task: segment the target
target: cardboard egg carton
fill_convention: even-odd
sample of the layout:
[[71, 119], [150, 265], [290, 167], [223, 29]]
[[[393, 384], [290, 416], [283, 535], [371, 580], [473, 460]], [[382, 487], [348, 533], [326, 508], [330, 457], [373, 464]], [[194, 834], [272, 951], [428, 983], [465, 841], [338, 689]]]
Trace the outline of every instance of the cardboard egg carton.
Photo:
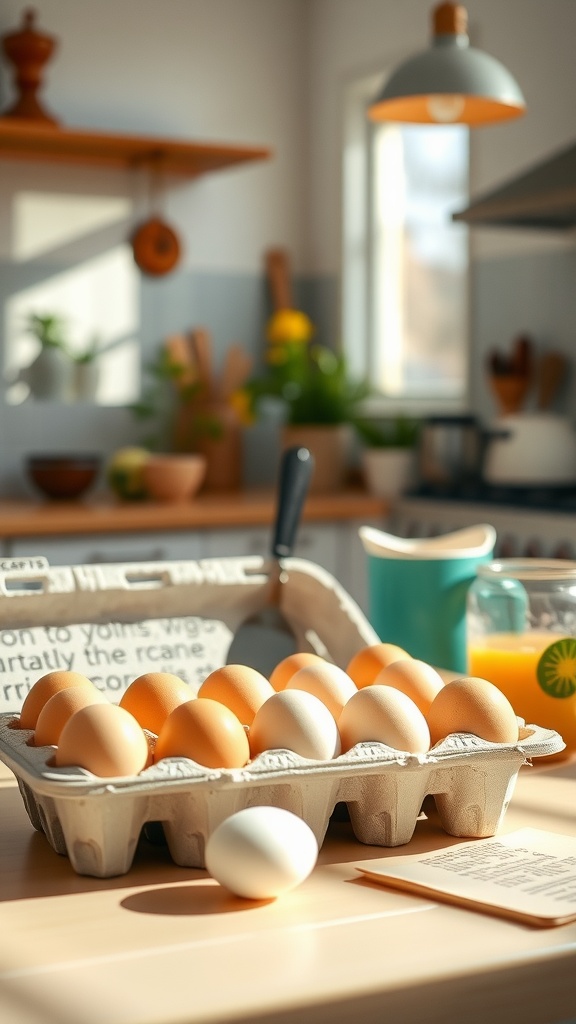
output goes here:
[[[248, 805], [267, 804], [289, 809], [307, 821], [321, 845], [336, 803], [347, 803], [353, 832], [361, 843], [393, 847], [410, 841], [425, 797], [433, 795], [444, 829], [450, 834], [470, 838], [494, 835], [508, 806], [520, 766], [532, 757], [555, 753], [565, 746], [556, 732], [522, 724], [518, 744], [490, 744], [471, 734], [452, 735], [425, 754], [414, 755], [374, 743], [362, 743], [332, 761], [309, 761], [288, 750], [266, 751], [240, 770], [209, 770], [186, 758], [168, 758], [133, 777], [99, 779], [82, 768], [52, 767], [53, 748], [30, 746], [31, 732], [13, 727], [26, 693], [37, 677], [54, 668], [74, 669], [93, 678], [114, 702], [134, 677], [152, 669], [182, 675], [195, 693], [206, 674], [225, 662], [227, 649], [241, 620], [265, 603], [267, 575], [261, 558], [229, 558], [197, 562], [39, 568], [30, 560], [0, 574], [0, 757], [15, 775], [32, 825], [44, 833], [54, 850], [68, 857], [76, 872], [104, 878], [129, 871], [143, 826], [150, 822], [162, 822], [170, 854], [177, 865], [203, 868], [205, 840], [224, 818]], [[282, 608], [303, 649], [312, 650], [343, 668], [360, 648], [379, 640], [359, 608], [328, 572], [302, 559], [287, 559]]]

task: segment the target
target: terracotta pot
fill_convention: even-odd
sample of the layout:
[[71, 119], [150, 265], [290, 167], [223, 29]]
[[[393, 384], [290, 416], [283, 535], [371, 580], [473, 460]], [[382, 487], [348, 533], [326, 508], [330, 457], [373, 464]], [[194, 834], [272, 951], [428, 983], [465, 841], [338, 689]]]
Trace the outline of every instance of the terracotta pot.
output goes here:
[[309, 493], [328, 493], [340, 490], [346, 485], [352, 433], [348, 424], [321, 425], [311, 424], [309, 425], [285, 425], [282, 430], [281, 445], [283, 450], [293, 446], [301, 446], [309, 449], [314, 459], [315, 465]]
[[191, 499], [198, 490], [203, 482], [206, 470], [206, 461], [204, 456], [198, 454], [182, 455], [168, 454], [152, 455], [144, 464], [142, 472], [145, 490], [149, 498], [162, 502], [171, 503], [185, 501]]

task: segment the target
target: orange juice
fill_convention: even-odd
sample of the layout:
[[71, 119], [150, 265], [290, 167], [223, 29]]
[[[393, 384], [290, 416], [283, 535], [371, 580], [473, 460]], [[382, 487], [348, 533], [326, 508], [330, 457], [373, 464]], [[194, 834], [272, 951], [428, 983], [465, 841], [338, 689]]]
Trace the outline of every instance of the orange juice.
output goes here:
[[528, 723], [556, 730], [562, 737], [568, 750], [576, 751], [576, 638], [544, 631], [528, 631], [521, 633], [497, 633], [471, 638], [468, 647], [468, 670], [470, 675], [487, 679], [498, 687], [507, 697], [517, 714]]

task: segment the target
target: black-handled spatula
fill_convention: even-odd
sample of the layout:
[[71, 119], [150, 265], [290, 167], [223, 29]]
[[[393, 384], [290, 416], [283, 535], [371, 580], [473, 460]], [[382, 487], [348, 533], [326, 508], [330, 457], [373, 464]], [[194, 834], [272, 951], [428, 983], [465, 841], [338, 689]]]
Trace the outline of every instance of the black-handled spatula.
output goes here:
[[281, 462], [278, 487], [278, 500], [269, 571], [268, 598], [266, 606], [246, 619], [240, 626], [233, 639], [227, 655], [227, 664], [242, 664], [256, 669], [268, 678], [276, 665], [284, 658], [297, 651], [296, 638], [288, 621], [280, 610], [282, 583], [282, 559], [292, 554], [302, 510], [307, 494], [314, 466], [313, 457], [307, 448], [293, 447], [285, 451]]

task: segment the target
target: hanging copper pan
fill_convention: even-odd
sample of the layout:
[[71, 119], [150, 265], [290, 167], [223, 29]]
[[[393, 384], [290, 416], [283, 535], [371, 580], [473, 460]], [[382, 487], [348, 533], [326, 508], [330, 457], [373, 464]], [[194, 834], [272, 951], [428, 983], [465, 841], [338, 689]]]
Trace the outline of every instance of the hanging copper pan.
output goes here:
[[155, 276], [161, 276], [172, 271], [179, 261], [181, 256], [181, 243], [174, 229], [158, 216], [152, 216], [138, 227], [132, 238], [132, 245], [135, 262], [144, 273]]

